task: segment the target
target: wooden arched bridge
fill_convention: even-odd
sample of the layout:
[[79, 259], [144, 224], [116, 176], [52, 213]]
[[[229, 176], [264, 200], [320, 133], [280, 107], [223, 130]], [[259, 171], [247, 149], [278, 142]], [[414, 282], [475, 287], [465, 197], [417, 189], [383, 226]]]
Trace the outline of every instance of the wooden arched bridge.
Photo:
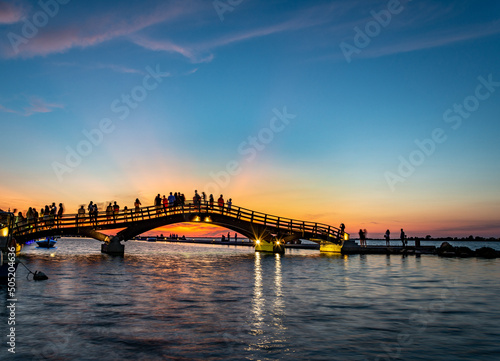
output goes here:
[[[124, 254], [124, 245], [120, 242], [129, 240], [147, 231], [166, 225], [185, 222], [202, 222], [224, 227], [239, 233], [254, 241], [256, 251], [282, 253], [286, 242], [298, 239], [306, 239], [319, 243], [321, 252], [340, 252], [344, 239], [348, 240], [348, 235], [338, 228], [321, 223], [309, 222], [275, 216], [235, 206], [220, 206], [203, 201], [198, 204], [189, 204], [173, 207], [151, 206], [114, 212], [110, 214], [102, 211], [96, 216], [91, 217], [87, 214], [80, 214], [64, 215], [60, 218], [56, 216], [46, 216], [17, 223], [14, 227], [13, 234], [17, 242], [23, 244], [30, 240], [57, 235], [63, 236], [78, 235], [89, 237], [104, 242], [102, 246], [102, 252], [110, 254]], [[99, 231], [111, 229], [122, 229], [114, 236], [109, 236]]]

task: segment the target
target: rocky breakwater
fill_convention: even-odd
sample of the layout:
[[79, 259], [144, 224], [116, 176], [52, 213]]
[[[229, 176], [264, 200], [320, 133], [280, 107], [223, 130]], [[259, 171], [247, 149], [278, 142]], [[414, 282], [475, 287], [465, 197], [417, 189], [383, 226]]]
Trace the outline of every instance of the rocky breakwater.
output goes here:
[[478, 249], [474, 251], [467, 247], [457, 247], [453, 246], [447, 242], [443, 242], [440, 247], [435, 250], [437, 254], [442, 257], [463, 257], [461, 258], [470, 257], [476, 257], [487, 258], [491, 259], [500, 257], [500, 251], [496, 251], [495, 249], [488, 247], [483, 247]]

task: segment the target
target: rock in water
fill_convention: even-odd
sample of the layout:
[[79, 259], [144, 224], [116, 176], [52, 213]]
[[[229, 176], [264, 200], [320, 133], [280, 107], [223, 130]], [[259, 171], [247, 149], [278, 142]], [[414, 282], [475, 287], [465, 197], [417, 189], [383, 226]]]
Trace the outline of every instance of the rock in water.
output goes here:
[[498, 253], [493, 248], [487, 247], [482, 247], [476, 250], [476, 255], [479, 257], [488, 258], [493, 259], [491, 258], [496, 258], [498, 257]]

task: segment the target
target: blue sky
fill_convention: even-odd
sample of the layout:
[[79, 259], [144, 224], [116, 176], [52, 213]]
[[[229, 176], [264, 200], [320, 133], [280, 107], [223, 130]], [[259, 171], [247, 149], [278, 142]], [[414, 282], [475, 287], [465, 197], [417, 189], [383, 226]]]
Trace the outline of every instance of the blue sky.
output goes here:
[[[2, 129], [1, 208], [40, 207], [50, 202], [64, 202], [70, 214], [87, 201], [116, 201], [129, 206], [138, 195], [150, 204], [156, 194], [179, 190], [190, 198], [195, 188], [231, 196], [235, 204], [274, 214], [336, 225], [344, 221], [349, 232], [365, 227], [374, 237], [388, 229], [406, 228], [410, 235], [500, 236], [499, 154], [500, 83], [500, 3], [493, 1], [217, 1], [145, 1], [141, 2], [39, 1], [0, 1], [0, 122]], [[414, 142], [432, 138], [435, 129], [443, 129], [442, 140], [426, 155]], [[455, 130], [456, 120], [446, 122], [444, 115], [449, 108], [456, 117], [454, 105], [471, 108]], [[89, 148], [83, 131], [98, 130], [103, 118], [108, 131]], [[291, 116], [279, 131], [270, 130], [277, 111]], [[410, 175], [400, 171], [401, 158], [409, 162], [412, 154], [416, 165]], [[68, 161], [69, 148], [76, 152], [80, 143], [83, 155], [70, 165]], [[239, 173], [221, 177], [229, 162], [237, 162]], [[475, 94], [482, 78], [490, 86], [482, 85], [479, 100]], [[346, 57], [345, 47], [356, 50]], [[256, 137], [259, 145], [252, 145], [250, 137]]]

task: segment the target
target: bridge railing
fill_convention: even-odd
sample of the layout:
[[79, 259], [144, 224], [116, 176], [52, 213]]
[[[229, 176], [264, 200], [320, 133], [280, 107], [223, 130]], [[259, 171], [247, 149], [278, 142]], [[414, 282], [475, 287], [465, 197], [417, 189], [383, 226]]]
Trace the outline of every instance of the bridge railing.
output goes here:
[[211, 222], [210, 214], [221, 214], [243, 221], [272, 228], [281, 233], [300, 234], [309, 236], [341, 238], [340, 230], [335, 227], [320, 223], [304, 221], [276, 216], [236, 206], [220, 205], [213, 203], [201, 201], [200, 203], [189, 203], [176, 206], [151, 206], [129, 209], [122, 209], [117, 212], [98, 211], [97, 216], [91, 216], [87, 213], [81, 214], [68, 214], [61, 217], [55, 216], [42, 216], [36, 219], [29, 219], [15, 224], [14, 235], [24, 235], [50, 229], [60, 229], [86, 227], [103, 228], [124, 228], [133, 222], [142, 221], [173, 215], [193, 215], [192, 222]]

